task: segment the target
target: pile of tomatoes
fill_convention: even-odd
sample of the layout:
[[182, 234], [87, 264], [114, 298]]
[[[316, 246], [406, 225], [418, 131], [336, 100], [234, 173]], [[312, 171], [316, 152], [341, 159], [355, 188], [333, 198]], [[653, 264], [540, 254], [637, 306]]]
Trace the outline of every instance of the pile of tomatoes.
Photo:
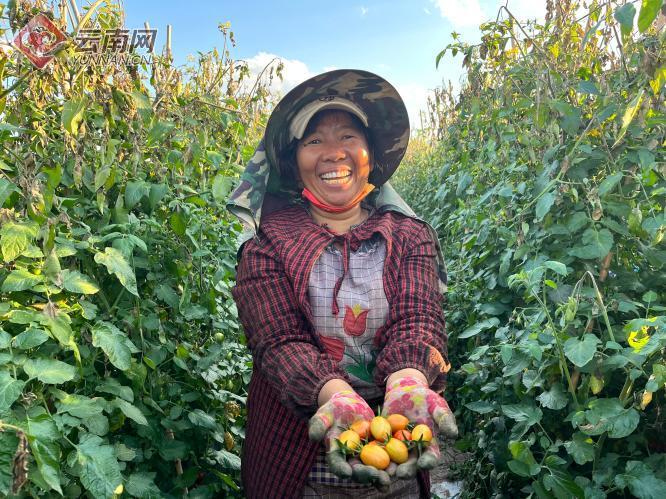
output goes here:
[[421, 451], [431, 443], [432, 433], [429, 427], [424, 424], [411, 425], [407, 417], [400, 414], [392, 414], [386, 417], [380, 416], [374, 417], [371, 421], [363, 420], [356, 421], [338, 437], [339, 448], [348, 456], [358, 456], [363, 463], [381, 470], [388, 468], [391, 463], [401, 464], [406, 462], [411, 449], [416, 448]]

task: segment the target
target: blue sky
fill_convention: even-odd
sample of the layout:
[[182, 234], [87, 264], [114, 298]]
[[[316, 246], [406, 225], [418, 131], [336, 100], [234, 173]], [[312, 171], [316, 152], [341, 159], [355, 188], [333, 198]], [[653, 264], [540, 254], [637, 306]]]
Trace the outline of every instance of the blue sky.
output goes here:
[[[218, 23], [229, 21], [238, 44], [231, 54], [234, 58], [247, 60], [252, 70], [257, 71], [275, 56], [285, 62], [285, 81], [276, 85], [276, 91], [283, 93], [310, 76], [334, 68], [358, 68], [378, 73], [397, 87], [408, 107], [413, 126], [417, 126], [418, 109], [423, 108], [428, 90], [451, 80], [456, 88], [461, 77], [461, 59], [446, 58], [435, 69], [435, 57], [451, 40], [451, 31], [462, 33], [464, 40], [478, 40], [478, 24], [489, 18], [495, 18], [501, 0], [344, 0], [321, 2], [298, 0], [273, 1], [263, 0], [182, 1], [170, 0], [125, 0], [126, 24], [129, 29], [142, 27], [145, 20], [159, 30], [158, 47], [163, 46], [167, 24], [173, 25], [172, 48], [176, 64], [186, 63], [187, 55], [222, 47], [222, 37], [217, 28]], [[545, 0], [509, 0], [509, 7], [521, 17], [542, 16], [545, 12]]]

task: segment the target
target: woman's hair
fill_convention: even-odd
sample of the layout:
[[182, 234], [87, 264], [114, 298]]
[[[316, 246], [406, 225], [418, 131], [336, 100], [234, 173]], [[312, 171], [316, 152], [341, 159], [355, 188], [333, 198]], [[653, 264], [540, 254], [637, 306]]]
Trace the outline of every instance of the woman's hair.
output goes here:
[[[279, 167], [283, 185], [298, 185], [300, 179], [297, 162], [297, 153], [298, 145], [301, 139], [294, 139], [281, 153], [279, 159], [280, 164]], [[369, 153], [371, 164], [374, 157], [373, 152], [373, 143], [369, 129], [363, 124], [357, 116], [344, 110], [334, 109], [325, 109], [316, 113], [310, 120], [304, 132], [303, 139], [313, 132], [322, 120], [323, 118], [332, 113], [345, 113], [350, 117], [353, 124], [363, 135], [368, 145]]]

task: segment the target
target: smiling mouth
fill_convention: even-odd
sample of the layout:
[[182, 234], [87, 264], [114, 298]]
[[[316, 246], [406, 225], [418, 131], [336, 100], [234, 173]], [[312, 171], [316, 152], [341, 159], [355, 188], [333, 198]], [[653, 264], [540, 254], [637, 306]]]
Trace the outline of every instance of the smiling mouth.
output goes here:
[[331, 185], [335, 185], [346, 184], [351, 182], [352, 174], [350, 170], [346, 169], [341, 171], [328, 172], [319, 176], [320, 179], [325, 183]]

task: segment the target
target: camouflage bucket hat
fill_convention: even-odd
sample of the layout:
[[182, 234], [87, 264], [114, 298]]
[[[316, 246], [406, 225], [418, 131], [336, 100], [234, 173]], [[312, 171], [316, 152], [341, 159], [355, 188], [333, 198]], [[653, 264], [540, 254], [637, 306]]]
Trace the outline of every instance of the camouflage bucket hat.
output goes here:
[[265, 135], [266, 156], [283, 176], [289, 166], [280, 157], [294, 139], [289, 130], [293, 120], [305, 106], [311, 105], [314, 101], [327, 101], [334, 96], [349, 101], [363, 112], [367, 120], [367, 128], [373, 145], [374, 161], [373, 169], [369, 177], [369, 182], [378, 187], [386, 182], [396, 170], [406, 151], [409, 139], [410, 129], [408, 113], [403, 101], [396, 89], [387, 81], [381, 77], [368, 71], [348, 69], [341, 69], [320, 74], [300, 84], [289, 92], [278, 104], [273, 111], [267, 124]]

